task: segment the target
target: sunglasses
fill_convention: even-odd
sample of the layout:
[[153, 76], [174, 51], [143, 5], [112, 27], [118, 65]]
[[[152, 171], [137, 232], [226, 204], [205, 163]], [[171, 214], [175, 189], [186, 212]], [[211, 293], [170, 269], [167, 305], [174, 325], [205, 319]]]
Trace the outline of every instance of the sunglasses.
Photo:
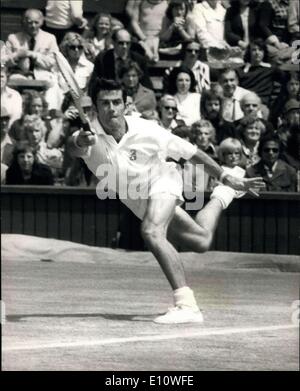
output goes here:
[[74, 50], [83, 50], [83, 46], [79, 45], [71, 45], [70, 44], [69, 49]]
[[263, 151], [266, 152], [275, 152], [275, 153], [279, 152], [279, 149], [277, 148], [264, 148]]
[[200, 50], [196, 49], [186, 49], [186, 52], [193, 53], [191, 52], [199, 53]]
[[172, 110], [173, 112], [177, 112], [177, 108], [175, 107], [168, 106], [164, 106], [163, 105], [164, 109], [168, 110]]

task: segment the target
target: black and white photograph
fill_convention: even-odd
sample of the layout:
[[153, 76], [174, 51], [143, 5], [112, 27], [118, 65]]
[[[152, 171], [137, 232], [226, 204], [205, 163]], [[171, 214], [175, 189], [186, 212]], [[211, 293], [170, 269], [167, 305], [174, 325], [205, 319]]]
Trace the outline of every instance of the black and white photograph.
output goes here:
[[0, 64], [1, 68], [1, 363], [3, 372], [95, 372], [99, 374], [98, 386], [107, 389], [200, 389], [203, 372], [299, 372], [300, 266], [300, 56], [299, 0], [1, 0]]

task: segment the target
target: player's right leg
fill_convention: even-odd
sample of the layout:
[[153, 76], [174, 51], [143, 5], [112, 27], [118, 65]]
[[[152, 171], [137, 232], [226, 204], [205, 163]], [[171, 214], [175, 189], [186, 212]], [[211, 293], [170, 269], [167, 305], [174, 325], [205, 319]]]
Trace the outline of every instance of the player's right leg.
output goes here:
[[145, 216], [142, 223], [141, 232], [146, 244], [159, 263], [173, 290], [174, 298], [174, 307], [169, 310], [166, 314], [158, 317], [154, 321], [157, 323], [167, 324], [188, 323], [202, 322], [203, 318], [195, 299], [193, 291], [187, 286], [183, 267], [180, 255], [171, 243], [167, 239], [167, 232], [168, 226], [174, 214], [177, 196], [170, 196], [167, 198], [150, 198], [148, 202]]

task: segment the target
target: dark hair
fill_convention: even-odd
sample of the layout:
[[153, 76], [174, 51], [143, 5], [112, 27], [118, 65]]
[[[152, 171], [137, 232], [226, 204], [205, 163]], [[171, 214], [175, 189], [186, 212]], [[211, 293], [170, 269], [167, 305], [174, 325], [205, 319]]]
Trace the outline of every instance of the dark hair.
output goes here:
[[186, 138], [190, 139], [191, 133], [191, 128], [185, 125], [178, 125], [177, 127], [172, 130], [172, 134], [176, 135], [177, 136], [182, 138]]
[[96, 78], [91, 87], [90, 96], [94, 105], [96, 106], [97, 102], [97, 97], [100, 91], [116, 91], [121, 90], [123, 94], [123, 99], [125, 103], [127, 97], [123, 90], [121, 85], [118, 81], [101, 78]]
[[207, 101], [218, 100], [220, 104], [220, 113], [222, 109], [223, 99], [223, 94], [214, 90], [210, 89], [212, 90], [204, 90], [201, 96], [201, 105], [200, 103], [201, 110], [200, 110], [205, 119], [207, 116], [206, 106], [205, 106]]
[[239, 80], [239, 74], [237, 70], [234, 68], [229, 67], [225, 68], [221, 70], [220, 71], [219, 76], [219, 80], [221, 79], [223, 75], [228, 73], [230, 72], [234, 72], [238, 80]]
[[263, 149], [266, 143], [272, 141], [277, 143], [279, 147], [279, 153], [281, 154], [283, 147], [282, 143], [278, 135], [270, 133], [266, 133], [261, 139], [259, 143], [258, 150], [258, 154], [261, 158]]
[[23, 153], [30, 152], [33, 154], [34, 158], [35, 161], [36, 159], [36, 148], [30, 146], [28, 142], [23, 142], [17, 145], [16, 145], [13, 151], [13, 162], [17, 162], [17, 158], [19, 154]]
[[263, 39], [262, 38], [258, 38], [254, 40], [247, 46], [247, 47], [244, 58], [245, 62], [250, 62], [251, 60], [251, 47], [256, 46], [258, 46], [264, 53], [263, 61], [266, 61], [267, 57], [267, 48], [265, 43]]
[[198, 41], [192, 40], [190, 40], [182, 42], [182, 47], [180, 53], [180, 57], [183, 61], [184, 59], [186, 54], [187, 48], [190, 44], [195, 44], [195, 42], [198, 46], [199, 44], [199, 49], [198, 58], [200, 55], [200, 50], [201, 46]]
[[180, 73], [185, 73], [189, 75], [191, 80], [190, 92], [195, 92], [196, 90], [196, 82], [194, 74], [188, 67], [184, 66], [180, 66], [173, 69], [170, 74], [168, 78], [168, 93], [174, 96], [177, 92], [177, 88], [176, 84], [177, 78]]
[[137, 63], [133, 61], [129, 61], [121, 66], [118, 73], [119, 78], [123, 78], [123, 76], [127, 73], [132, 70], [135, 70], [137, 73], [139, 80], [143, 77], [143, 73], [138, 63]]
[[185, 16], [185, 18], [188, 12], [188, 5], [186, 0], [180, 0], [182, 1], [176, 0], [171, 0], [169, 3], [168, 7], [165, 14], [166, 14], [166, 17], [171, 21], [173, 21], [173, 17], [172, 12], [174, 8], [180, 6], [178, 5], [184, 4], [186, 9]]

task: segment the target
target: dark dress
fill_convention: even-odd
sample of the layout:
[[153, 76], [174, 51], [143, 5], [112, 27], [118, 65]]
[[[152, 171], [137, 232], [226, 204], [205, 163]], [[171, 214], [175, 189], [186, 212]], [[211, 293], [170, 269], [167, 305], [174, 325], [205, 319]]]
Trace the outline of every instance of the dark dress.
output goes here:
[[17, 162], [15, 162], [6, 170], [6, 184], [9, 185], [54, 185], [54, 180], [53, 175], [49, 167], [43, 164], [37, 163], [36, 162], [33, 164], [32, 173], [30, 179], [27, 181], [24, 180], [21, 170]]

